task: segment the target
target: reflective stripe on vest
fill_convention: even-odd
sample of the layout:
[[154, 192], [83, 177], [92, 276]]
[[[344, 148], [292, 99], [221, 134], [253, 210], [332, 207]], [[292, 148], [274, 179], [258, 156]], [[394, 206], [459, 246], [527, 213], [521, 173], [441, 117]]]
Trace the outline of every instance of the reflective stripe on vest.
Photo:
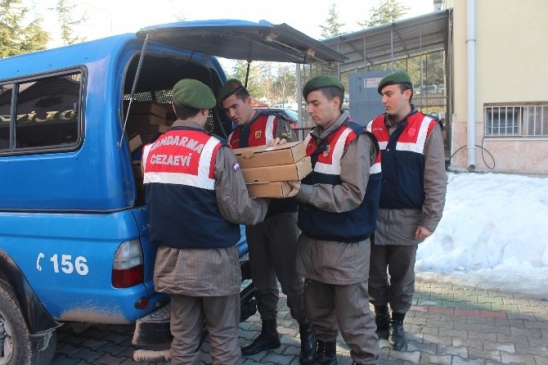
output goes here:
[[[428, 135], [433, 129], [435, 125], [435, 121], [431, 118], [426, 116], [425, 115], [418, 126], [416, 119], [410, 122], [409, 119], [415, 119], [412, 114], [408, 119], [408, 121], [398, 139], [396, 146], [396, 151], [405, 151], [423, 154], [426, 140]], [[386, 150], [390, 137], [389, 133], [384, 121], [385, 115], [380, 115], [368, 124], [366, 128], [369, 132], [373, 133], [377, 138], [381, 150]]]
[[204, 133], [195, 134], [198, 139], [189, 147], [183, 143], [183, 139], [179, 138], [177, 131], [173, 131], [165, 134], [152, 144], [145, 146], [143, 151], [144, 171], [144, 184], [155, 183], [176, 184], [206, 189], [211, 190], [215, 190], [214, 167], [214, 154], [216, 150], [220, 145], [220, 141], [217, 139]]

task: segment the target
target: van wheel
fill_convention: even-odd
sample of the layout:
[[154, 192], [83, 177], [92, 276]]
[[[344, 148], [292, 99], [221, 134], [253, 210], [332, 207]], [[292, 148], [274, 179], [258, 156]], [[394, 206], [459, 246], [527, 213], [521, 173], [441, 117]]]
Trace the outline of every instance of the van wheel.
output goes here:
[[37, 348], [33, 350], [27, 326], [17, 301], [9, 285], [0, 279], [0, 365], [20, 365], [49, 364], [53, 358], [55, 352], [56, 342], [56, 329], [42, 337]]

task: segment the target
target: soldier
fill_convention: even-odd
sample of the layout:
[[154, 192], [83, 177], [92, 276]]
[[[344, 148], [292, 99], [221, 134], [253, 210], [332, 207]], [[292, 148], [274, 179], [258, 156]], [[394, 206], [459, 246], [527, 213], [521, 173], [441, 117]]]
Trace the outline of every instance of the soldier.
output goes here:
[[144, 180], [150, 225], [150, 239], [159, 245], [154, 268], [154, 282], [156, 291], [171, 295], [171, 312], [170, 327], [173, 338], [171, 345], [171, 364], [198, 364], [200, 340], [204, 324], [210, 335], [212, 364], [241, 364], [241, 353], [238, 341], [240, 310], [239, 296], [241, 280], [237, 243], [240, 238], [239, 224], [255, 224], [263, 220], [269, 203], [263, 199], [251, 199], [235, 156], [231, 148], [222, 140], [203, 130], [210, 110], [216, 103], [213, 93], [205, 84], [193, 79], [183, 79], [173, 87], [173, 107], [178, 119], [173, 124], [169, 131], [162, 135], [152, 144], [145, 146], [143, 153]]
[[377, 87], [387, 112], [373, 119], [367, 127], [377, 138], [381, 147], [383, 179], [377, 226], [371, 250], [371, 264], [369, 286], [370, 300], [375, 308], [377, 334], [382, 338], [388, 338], [393, 349], [398, 351], [404, 348], [406, 341], [403, 323], [406, 314], [410, 307], [414, 292], [415, 274], [414, 270], [417, 245], [433, 233], [442, 217], [445, 200], [447, 181], [442, 133], [438, 122], [418, 111], [412, 103], [413, 89], [411, 78], [405, 71], [397, 71], [384, 77]]

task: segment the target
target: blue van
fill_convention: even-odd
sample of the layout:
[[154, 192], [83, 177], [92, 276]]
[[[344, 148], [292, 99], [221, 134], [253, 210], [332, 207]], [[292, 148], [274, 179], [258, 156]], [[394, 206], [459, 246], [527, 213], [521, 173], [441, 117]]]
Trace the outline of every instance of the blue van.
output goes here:
[[[0, 63], [0, 364], [48, 364], [54, 355], [56, 342], [56, 329], [63, 324], [132, 324], [148, 315], [166, 310], [170, 298], [155, 292], [152, 279], [156, 247], [149, 239], [147, 214], [139, 163], [141, 147], [169, 128], [175, 117], [171, 108], [171, 88], [181, 78], [192, 78], [202, 81], [216, 93], [227, 79], [216, 56], [232, 59], [304, 63], [317, 62], [335, 64], [345, 57], [285, 24], [273, 25], [265, 21], [213, 20], [174, 23], [146, 28], [134, 34], [127, 34], [4, 59]], [[225, 138], [232, 128], [231, 122], [221, 110], [211, 109], [211, 130]], [[158, 338], [158, 327], [142, 326], [135, 342], [144, 345], [147, 338]], [[243, 239], [239, 244], [241, 256], [248, 251]], [[251, 300], [248, 289], [245, 300]]]

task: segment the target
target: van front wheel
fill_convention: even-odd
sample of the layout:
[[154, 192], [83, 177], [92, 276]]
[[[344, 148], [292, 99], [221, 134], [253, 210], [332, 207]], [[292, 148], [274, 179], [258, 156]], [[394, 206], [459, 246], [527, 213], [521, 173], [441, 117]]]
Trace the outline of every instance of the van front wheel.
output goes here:
[[0, 365], [22, 365], [49, 364], [54, 356], [56, 344], [56, 331], [54, 330], [42, 337], [38, 346], [33, 346], [30, 340], [29, 331], [17, 301], [9, 285], [0, 279]]

